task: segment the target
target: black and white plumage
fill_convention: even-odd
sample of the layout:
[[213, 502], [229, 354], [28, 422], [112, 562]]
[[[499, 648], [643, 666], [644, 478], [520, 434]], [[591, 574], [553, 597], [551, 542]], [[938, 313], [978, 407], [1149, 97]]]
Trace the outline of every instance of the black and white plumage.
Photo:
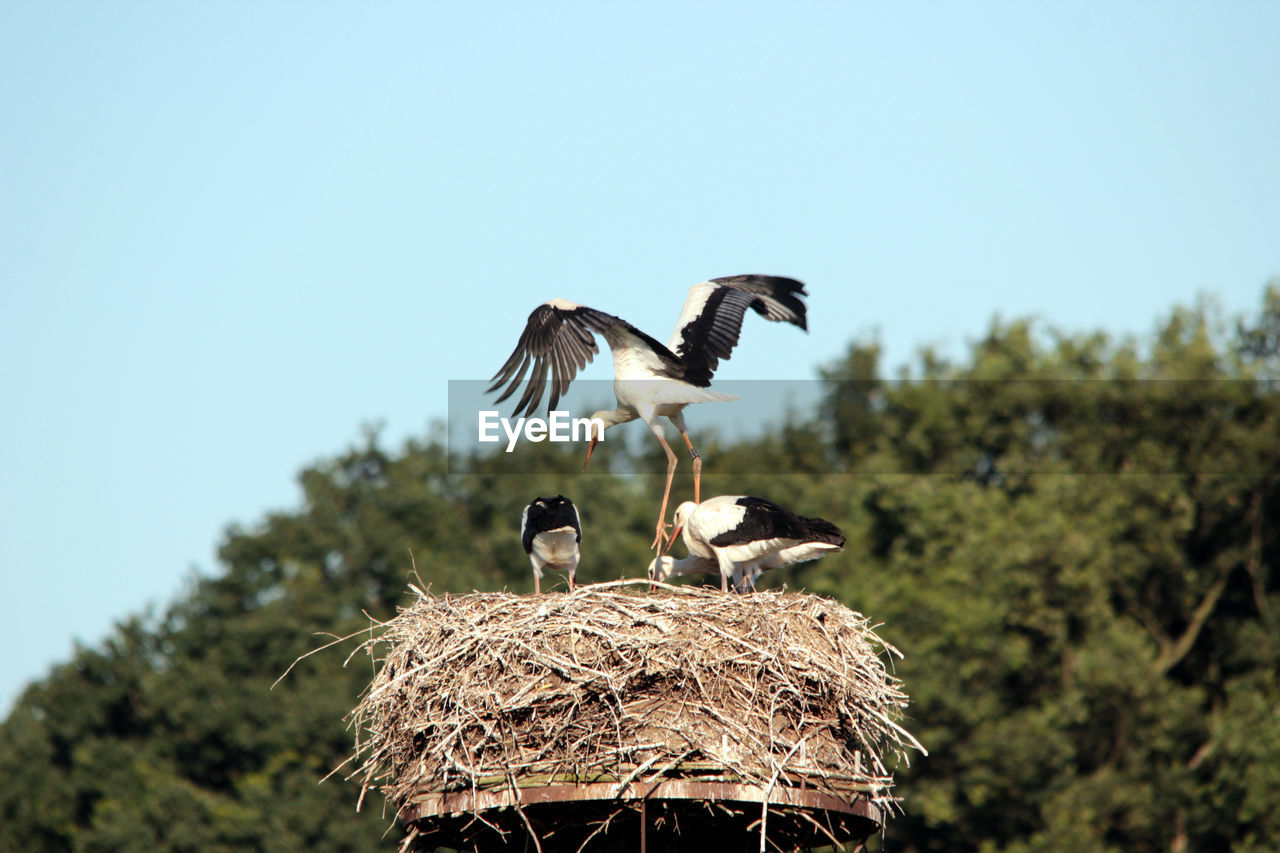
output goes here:
[[675, 575], [720, 571], [723, 591], [727, 591], [731, 578], [736, 589], [746, 591], [764, 571], [814, 559], [843, 549], [845, 537], [837, 526], [823, 519], [800, 516], [769, 501], [752, 496], [718, 496], [699, 503], [683, 502], [675, 511], [672, 541], [681, 530], [690, 556], [677, 560], [662, 555], [650, 563], [649, 575], [652, 580], [664, 580]]
[[535, 579], [535, 592], [540, 594], [540, 584], [544, 567], [567, 571], [569, 591], [574, 590], [575, 576], [580, 554], [581, 526], [578, 510], [569, 499], [561, 495], [547, 498], [538, 497], [527, 506], [522, 513], [521, 530], [523, 548], [530, 558]]
[[[613, 355], [616, 408], [593, 413], [607, 428], [639, 418], [655, 433], [668, 458], [667, 479], [653, 547], [662, 545], [667, 502], [678, 458], [666, 441], [659, 418], [666, 417], [679, 429], [693, 460], [695, 501], [700, 499], [701, 460], [690, 440], [682, 412], [691, 403], [732, 400], [736, 397], [708, 389], [719, 360], [729, 358], [737, 343], [748, 308], [771, 321], [789, 323], [807, 331], [804, 284], [793, 279], [766, 275], [738, 275], [701, 282], [690, 289], [670, 341], [665, 345], [619, 317], [562, 299], [552, 299], [533, 310], [511, 356], [493, 378], [489, 393], [507, 385], [495, 402], [500, 403], [512, 395], [528, 373], [529, 380], [515, 407], [515, 416], [534, 414], [550, 386], [548, 410], [554, 408], [574, 377], [599, 352], [593, 335], [603, 335]], [[591, 435], [583, 469], [602, 435]]]

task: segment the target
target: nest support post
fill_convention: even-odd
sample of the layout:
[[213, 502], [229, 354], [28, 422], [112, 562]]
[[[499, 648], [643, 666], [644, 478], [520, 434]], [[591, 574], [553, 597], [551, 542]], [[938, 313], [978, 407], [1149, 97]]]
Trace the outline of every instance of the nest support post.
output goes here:
[[861, 796], [848, 800], [822, 791], [785, 787], [767, 792], [759, 786], [691, 779], [676, 779], [630, 787], [617, 797], [617, 786], [609, 783], [561, 784], [509, 790], [421, 794], [406, 810], [405, 819], [414, 829], [414, 849], [436, 849], [538, 851], [545, 853], [605, 851], [612, 853], [671, 853], [682, 850], [758, 851], [766, 837], [765, 849], [787, 851], [862, 842], [882, 827], [881, 809]]

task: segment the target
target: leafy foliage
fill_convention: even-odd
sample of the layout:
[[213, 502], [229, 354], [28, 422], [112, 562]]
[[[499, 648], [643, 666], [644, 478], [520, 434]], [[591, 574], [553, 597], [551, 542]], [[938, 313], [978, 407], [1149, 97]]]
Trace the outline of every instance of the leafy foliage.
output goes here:
[[[1227, 327], [1207, 304], [1175, 310], [1144, 343], [1042, 330], [1024, 322], [994, 323], [961, 365], [924, 351], [914, 380], [882, 378], [877, 346], [860, 342], [821, 373], [828, 389], [818, 412], [792, 413], [779, 429], [754, 438], [705, 446], [707, 494], [751, 492], [838, 522], [850, 537], [844, 554], [765, 579], [832, 595], [884, 624], [881, 634], [908, 654], [897, 668], [914, 700], [910, 727], [931, 752], [899, 775], [907, 815], [892, 822], [882, 847], [896, 851], [1265, 850], [1280, 848], [1280, 821], [1272, 793], [1280, 787], [1280, 647], [1277, 513], [1280, 505], [1280, 286], [1272, 285], [1257, 315]], [[660, 479], [606, 472], [663, 469], [651, 446], [601, 448], [595, 473], [580, 474], [577, 454], [544, 444], [528, 449], [564, 475], [510, 474], [499, 459], [479, 458], [453, 474], [439, 433], [389, 453], [370, 432], [360, 444], [301, 473], [303, 508], [225, 532], [218, 575], [200, 578], [165, 613], [126, 620], [103, 644], [84, 648], [25, 692], [0, 731], [0, 850], [390, 850], [379, 802], [354, 811], [355, 791], [337, 776], [316, 784], [351, 752], [343, 718], [371, 676], [366, 660], [344, 666], [340, 648], [312, 655], [271, 688], [292, 661], [326, 641], [316, 633], [352, 634], [393, 612], [413, 574], [437, 591], [531, 589], [530, 572], [515, 531], [521, 508], [536, 494], [568, 493], [583, 511], [585, 581], [644, 571]], [[691, 491], [685, 465], [675, 494]]]

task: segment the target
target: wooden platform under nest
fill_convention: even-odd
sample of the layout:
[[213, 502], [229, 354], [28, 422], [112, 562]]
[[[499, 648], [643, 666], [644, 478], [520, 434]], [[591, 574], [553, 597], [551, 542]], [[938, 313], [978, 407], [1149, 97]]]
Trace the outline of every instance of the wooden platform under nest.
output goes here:
[[739, 846], [727, 839], [767, 836], [771, 849], [794, 849], [866, 837], [893, 809], [891, 761], [906, 760], [908, 749], [924, 749], [898, 722], [908, 699], [884, 662], [898, 651], [878, 638], [862, 616], [833, 601], [813, 595], [769, 592], [741, 596], [667, 585], [649, 594], [647, 581], [622, 581], [540, 596], [488, 593], [436, 597], [423, 593], [361, 646], [382, 664], [352, 717], [357, 734], [354, 779], [383, 791], [410, 827], [405, 843], [417, 847], [471, 847], [490, 834], [529, 850], [626, 849], [642, 841], [659, 851], [670, 837], [689, 847], [705, 836], [720, 850]]

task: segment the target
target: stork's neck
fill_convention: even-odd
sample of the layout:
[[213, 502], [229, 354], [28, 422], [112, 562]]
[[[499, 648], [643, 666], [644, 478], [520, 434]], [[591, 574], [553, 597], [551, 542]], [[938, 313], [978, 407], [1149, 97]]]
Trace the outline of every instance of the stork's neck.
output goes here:
[[[673, 577], [702, 573], [718, 573], [718, 565], [713, 561], [691, 555], [683, 558], [675, 558], [668, 556], [659, 557], [652, 561], [650, 568], [650, 575], [663, 582]], [[655, 566], [663, 567], [655, 572]]]
[[635, 410], [627, 407], [620, 406], [612, 410], [600, 410], [591, 415], [591, 419], [598, 419], [603, 422], [605, 429], [637, 419], [638, 415]]
[[692, 554], [685, 557], [673, 560], [670, 576], [679, 576], [712, 572], [716, 571], [716, 566], [704, 558]]

